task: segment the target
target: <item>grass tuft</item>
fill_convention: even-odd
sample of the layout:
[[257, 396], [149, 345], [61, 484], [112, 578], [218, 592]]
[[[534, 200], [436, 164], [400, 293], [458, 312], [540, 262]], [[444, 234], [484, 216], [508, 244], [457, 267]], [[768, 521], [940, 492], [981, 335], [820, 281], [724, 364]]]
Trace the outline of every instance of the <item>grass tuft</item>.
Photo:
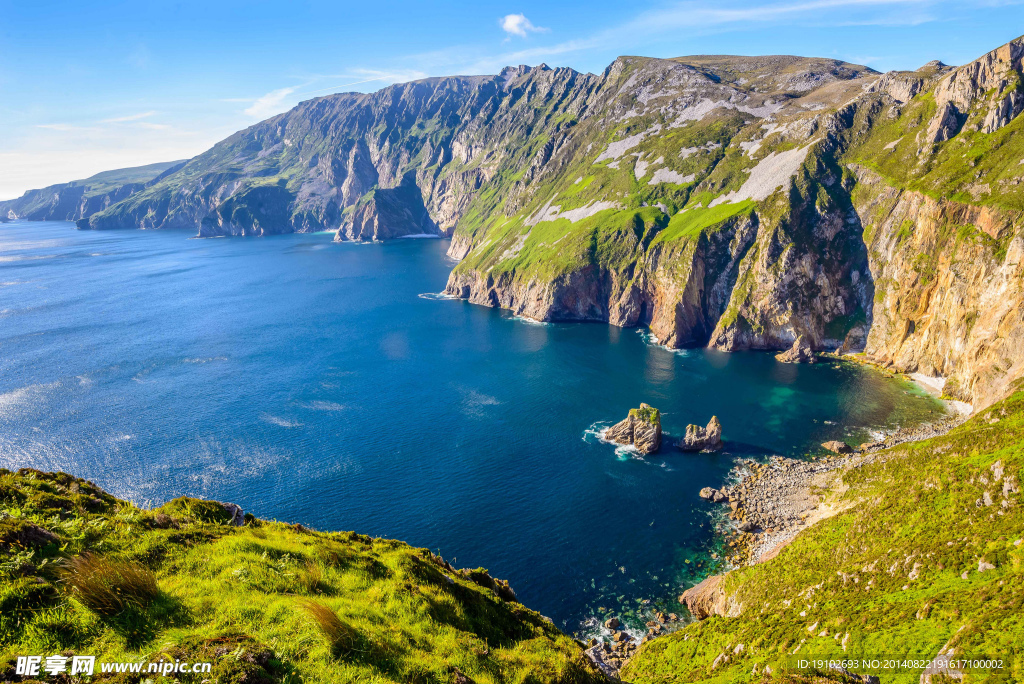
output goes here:
[[62, 575], [66, 585], [72, 593], [84, 606], [103, 617], [114, 617], [131, 608], [146, 609], [160, 594], [155, 576], [150, 570], [134, 563], [113, 562], [94, 554], [87, 552], [66, 561]]
[[331, 650], [337, 656], [342, 656], [352, 653], [356, 648], [358, 640], [358, 632], [352, 626], [340, 619], [334, 611], [322, 603], [307, 599], [299, 600], [299, 606], [313, 622], [323, 636]]

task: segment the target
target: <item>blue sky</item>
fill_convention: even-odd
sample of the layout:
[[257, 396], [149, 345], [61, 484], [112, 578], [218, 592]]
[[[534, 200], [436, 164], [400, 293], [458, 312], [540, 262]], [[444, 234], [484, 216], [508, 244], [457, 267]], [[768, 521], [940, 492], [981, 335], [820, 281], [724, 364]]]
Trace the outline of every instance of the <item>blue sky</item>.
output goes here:
[[547, 64], [598, 72], [621, 53], [666, 57], [694, 54], [791, 54], [834, 57], [884, 70], [911, 69], [936, 58], [952, 64], [964, 63], [1024, 33], [1024, 0], [784, 0], [763, 3], [716, 0], [665, 2], [590, 0], [583, 2], [534, 1], [445, 3], [294, 0], [290, 2], [161, 2], [14, 2], [0, 0], [0, 200], [17, 196], [27, 189], [84, 177], [103, 170], [193, 156], [229, 134], [314, 96], [347, 90], [373, 91], [390, 83], [434, 75], [494, 73], [506, 64]]

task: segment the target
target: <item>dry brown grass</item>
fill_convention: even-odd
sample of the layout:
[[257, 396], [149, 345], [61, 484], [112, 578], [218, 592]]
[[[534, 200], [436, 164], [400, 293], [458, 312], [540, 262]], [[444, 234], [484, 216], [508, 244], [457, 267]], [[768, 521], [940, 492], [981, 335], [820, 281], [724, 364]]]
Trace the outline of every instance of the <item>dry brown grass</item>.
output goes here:
[[311, 619], [324, 637], [333, 652], [337, 655], [344, 655], [355, 650], [358, 638], [358, 634], [354, 627], [340, 619], [332, 609], [318, 602], [307, 599], [300, 599], [298, 603], [301, 608]]
[[137, 564], [110, 561], [100, 556], [87, 552], [66, 561], [62, 574], [64, 582], [73, 595], [85, 606], [99, 615], [113, 617], [132, 607], [143, 609], [150, 605], [160, 594], [154, 574], [148, 569]]

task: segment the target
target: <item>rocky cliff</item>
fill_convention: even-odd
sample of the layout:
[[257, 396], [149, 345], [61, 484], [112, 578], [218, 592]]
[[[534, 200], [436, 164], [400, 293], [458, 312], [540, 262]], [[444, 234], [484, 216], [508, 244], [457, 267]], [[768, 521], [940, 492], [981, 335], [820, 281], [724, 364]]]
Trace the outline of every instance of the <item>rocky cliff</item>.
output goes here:
[[[786, 349], [800, 337], [811, 350], [865, 351], [869, 358], [903, 371], [931, 376], [953, 397], [984, 406], [1005, 395], [1010, 381], [1024, 373], [1021, 337], [1024, 332], [1020, 173], [1024, 150], [1014, 137], [1020, 125], [1022, 39], [1018, 39], [957, 69], [933, 61], [916, 71], [880, 75], [846, 65], [778, 58], [681, 58], [698, 73], [672, 81], [674, 67], [655, 61], [632, 67], [617, 100], [603, 104], [604, 117], [581, 122], [573, 134], [591, 142], [562, 146], [569, 159], [555, 158], [562, 178], [536, 191], [534, 203], [519, 213], [507, 211], [479, 227], [465, 220], [455, 233], [450, 254], [462, 260], [449, 279], [448, 293], [543, 320], [574, 319], [605, 320], [616, 325], [646, 325], [667, 346], [707, 345], [723, 349]], [[786, 68], [802, 73], [796, 80], [778, 77]]]

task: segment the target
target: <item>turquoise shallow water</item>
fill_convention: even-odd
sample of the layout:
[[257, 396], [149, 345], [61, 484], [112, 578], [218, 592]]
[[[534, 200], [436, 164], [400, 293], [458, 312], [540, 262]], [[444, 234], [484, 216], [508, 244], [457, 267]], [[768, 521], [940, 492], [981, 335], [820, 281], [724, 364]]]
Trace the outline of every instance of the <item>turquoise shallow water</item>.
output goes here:
[[[664, 605], [703, 571], [714, 542], [710, 507], [696, 496], [701, 487], [721, 484], [736, 455], [799, 454], [828, 438], [868, 439], [868, 430], [929, 420], [940, 407], [923, 393], [859, 367], [785, 365], [762, 353], [673, 352], [648, 343], [643, 332], [593, 324], [533, 324], [498, 311], [437, 297], [452, 266], [442, 240], [407, 240], [367, 245], [332, 243], [330, 235], [197, 240], [182, 232], [78, 232], [70, 223], [0, 223], [0, 466], [67, 470], [144, 505], [184, 494], [233, 501], [262, 517], [398, 538], [439, 552], [462, 567], [484, 566], [510, 581], [522, 600], [571, 632], [584, 630], [588, 618], [647, 600]], [[725, 454], [684, 454], [670, 449], [641, 460], [597, 440], [593, 433], [643, 401], [662, 409], [664, 430], [675, 436], [717, 414], [724, 425]]]

